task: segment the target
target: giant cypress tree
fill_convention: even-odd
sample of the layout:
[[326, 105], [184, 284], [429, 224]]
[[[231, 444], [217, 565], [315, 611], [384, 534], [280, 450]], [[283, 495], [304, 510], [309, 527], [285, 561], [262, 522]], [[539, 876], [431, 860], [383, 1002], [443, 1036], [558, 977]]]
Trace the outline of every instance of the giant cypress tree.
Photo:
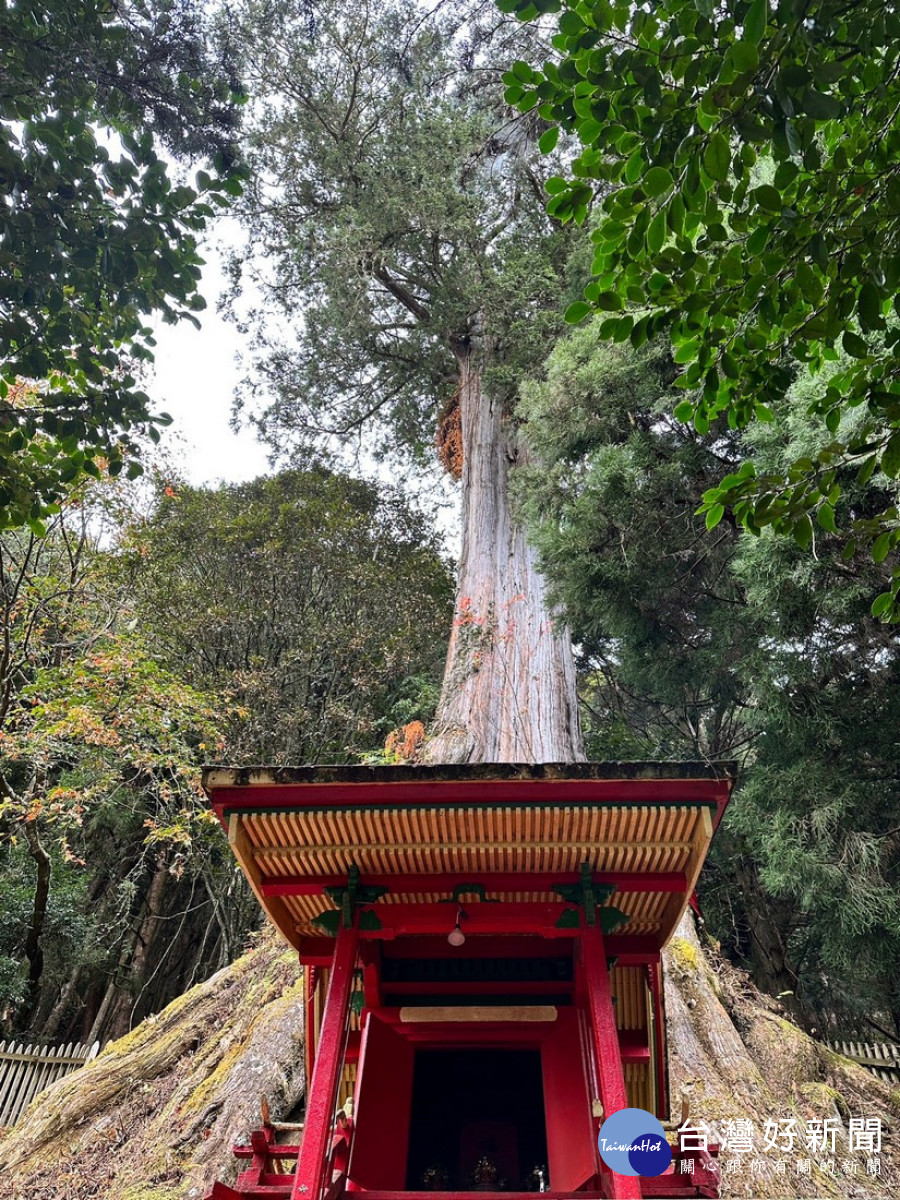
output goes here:
[[331, 436], [361, 438], [408, 461], [432, 457], [437, 426], [441, 458], [462, 481], [463, 533], [457, 604], [443, 693], [429, 754], [436, 761], [567, 761], [581, 756], [568, 635], [554, 624], [532, 553], [508, 508], [507, 472], [522, 450], [509, 412], [517, 380], [559, 327], [568, 241], [543, 215], [543, 178], [551, 165], [540, 160], [534, 120], [515, 117], [502, 101], [502, 72], [512, 59], [540, 49], [538, 35], [479, 3], [427, 14], [406, 0], [351, 6], [331, 0], [317, 7], [311, 20], [297, 17], [294, 5], [277, 1], [247, 4], [245, 15], [248, 72], [256, 101], [250, 129], [250, 157], [258, 180], [245, 208], [254, 230], [251, 260], [267, 298], [289, 321], [289, 335], [265, 340], [260, 361], [261, 427], [279, 445], [305, 446]]
[[[334, 2], [321, 4], [311, 25], [292, 20], [287, 5], [254, 5], [247, 53], [259, 96], [255, 159], [271, 178], [255, 195], [254, 238], [270, 258], [262, 277], [271, 300], [303, 319], [259, 360], [283, 397], [261, 417], [273, 441], [286, 446], [374, 427], [362, 419], [379, 413], [376, 439], [425, 455], [440, 411], [443, 457], [462, 468], [466, 520], [458, 607], [434, 758], [572, 759], [579, 754], [568, 644], [551, 640], [544, 587], [509, 512], [506, 479], [510, 459], [523, 457], [508, 413], [513, 383], [554, 326], [562, 289], [550, 228], [529, 201], [541, 184], [524, 151], [526, 140], [490, 100], [493, 75], [482, 34], [502, 39], [507, 28], [487, 7], [474, 9], [474, 24], [454, 30], [410, 4], [342, 12]], [[61, 1187], [78, 1200], [97, 1188], [86, 1166], [123, 1195], [152, 1186], [161, 1200], [202, 1193], [221, 1172], [230, 1147], [258, 1120], [257, 1085], [265, 1079], [274, 1116], [285, 1115], [299, 1099], [297, 1013], [301, 985], [284, 990], [296, 967], [281, 968], [264, 949], [171, 1007], [39, 1105], [4, 1145], [7, 1185], [18, 1198]], [[820, 1049], [754, 998], [750, 985], [723, 969], [715, 979], [687, 919], [666, 966], [666, 1005], [674, 1099], [680, 1083], [694, 1095], [694, 1118], [750, 1117], [760, 1131], [771, 1117], [822, 1117], [837, 1101], [852, 1113], [887, 1114], [887, 1089], [857, 1068]], [[785, 1178], [728, 1177], [729, 1193], [783, 1200]], [[828, 1194], [856, 1197], [865, 1181], [844, 1176], [827, 1180]], [[106, 1127], [124, 1131], [112, 1151], [96, 1137]], [[460, 465], [453, 395], [458, 391], [464, 461]], [[817, 1195], [818, 1180], [799, 1179], [796, 1195]], [[892, 1169], [893, 1147], [885, 1138], [884, 1176]], [[511, 46], [497, 50], [509, 60], [528, 54]]]

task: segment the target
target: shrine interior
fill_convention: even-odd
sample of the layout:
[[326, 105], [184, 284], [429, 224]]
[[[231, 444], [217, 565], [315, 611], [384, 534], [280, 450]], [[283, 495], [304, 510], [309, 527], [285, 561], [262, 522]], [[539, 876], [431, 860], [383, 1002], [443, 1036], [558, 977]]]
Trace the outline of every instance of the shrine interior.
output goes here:
[[540, 1052], [536, 1050], [515, 1050], [484, 1048], [448, 1050], [419, 1050], [415, 1053], [407, 1186], [413, 1192], [431, 1184], [434, 1172], [441, 1172], [441, 1184], [458, 1190], [497, 1190], [526, 1191], [536, 1169], [543, 1166], [546, 1176], [547, 1146]]

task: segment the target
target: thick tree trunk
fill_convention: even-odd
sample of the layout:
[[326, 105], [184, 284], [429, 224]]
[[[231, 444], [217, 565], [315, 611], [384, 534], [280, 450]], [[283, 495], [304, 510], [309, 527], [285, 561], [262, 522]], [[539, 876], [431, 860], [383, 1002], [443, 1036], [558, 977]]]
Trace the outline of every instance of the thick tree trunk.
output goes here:
[[547, 605], [545, 586], [521, 525], [512, 518], [508, 490], [509, 469], [520, 453], [514, 428], [504, 417], [504, 404], [484, 388], [482, 364], [472, 351], [458, 353], [463, 454], [462, 479], [462, 545], [458, 576], [456, 609], [441, 696], [433, 734], [424, 753], [430, 762], [571, 762], [584, 758], [578, 715], [573, 657], [568, 630]]

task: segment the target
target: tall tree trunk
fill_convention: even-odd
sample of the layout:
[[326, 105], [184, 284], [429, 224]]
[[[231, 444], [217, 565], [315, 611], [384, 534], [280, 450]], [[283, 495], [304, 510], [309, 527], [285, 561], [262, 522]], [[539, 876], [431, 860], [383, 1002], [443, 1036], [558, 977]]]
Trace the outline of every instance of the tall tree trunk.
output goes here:
[[160, 855], [156, 862], [141, 920], [135, 935], [127, 971], [128, 981], [116, 996], [108, 1021], [108, 1035], [113, 1039], [120, 1037], [130, 1031], [141, 997], [140, 992], [147, 975], [151, 948], [159, 931], [164, 894], [170, 877], [165, 857]]
[[483, 387], [483, 364], [473, 350], [458, 351], [463, 458], [462, 473], [462, 544], [458, 576], [456, 608], [442, 690], [433, 734], [427, 745], [424, 757], [436, 763], [491, 762], [570, 762], [584, 759], [576, 697], [574, 664], [569, 632], [548, 606], [545, 586], [522, 526], [513, 519], [508, 492], [509, 470], [521, 452], [514, 426], [505, 418], [503, 402]]
[[29, 853], [36, 865], [36, 876], [31, 915], [24, 948], [29, 965], [28, 976], [28, 1009], [31, 1014], [39, 1004], [41, 979], [44, 965], [44, 956], [42, 940], [49, 898], [51, 875], [51, 859], [40, 839], [35, 821], [26, 820], [22, 825]]

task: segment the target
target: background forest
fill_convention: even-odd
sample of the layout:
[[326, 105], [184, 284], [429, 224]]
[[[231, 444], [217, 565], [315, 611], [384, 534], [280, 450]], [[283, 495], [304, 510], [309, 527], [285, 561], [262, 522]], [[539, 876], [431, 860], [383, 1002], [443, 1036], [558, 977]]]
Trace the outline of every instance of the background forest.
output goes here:
[[[568, 153], [534, 103], [517, 116], [503, 74], [551, 53], [554, 27], [519, 22], [486, 3], [357, 5], [246, 0], [216, 24], [189, 3], [133, 4], [130, 23], [111, 20], [101, 5], [26, 5], [3, 16], [17, 71], [5, 74], [2, 172], [11, 216], [2, 233], [8, 353], [4, 367], [0, 557], [0, 1017], [3, 1034], [50, 1040], [114, 1038], [238, 955], [260, 918], [198, 787], [203, 762], [348, 762], [379, 755], [393, 730], [433, 718], [453, 615], [453, 573], [431, 513], [384, 479], [458, 468], [457, 365], [474, 362], [516, 431], [509, 453], [514, 502], [576, 647], [588, 758], [738, 758], [742, 778], [698, 891], [708, 932], [809, 1030], [900, 1039], [900, 809], [897, 627], [872, 616], [872, 602], [892, 584], [892, 562], [846, 545], [826, 519], [800, 539], [748, 527], [723, 507], [714, 523], [697, 514], [703, 495], [751, 459], [773, 478], [818, 457], [835, 432], [796, 362], [771, 420], [740, 425], [722, 411], [690, 424], [672, 415], [685, 396], [668, 340], [611, 338], [600, 318], [573, 330], [562, 317], [591, 278], [592, 224], [555, 220], [544, 209]], [[230, 307], [256, 338], [239, 410], [273, 450], [273, 474], [250, 484], [195, 488], [159, 467], [136, 483], [159, 432], [139, 383], [152, 349], [145, 316], [200, 311], [198, 237], [227, 205], [251, 233], [232, 261]], [[878, 520], [896, 504], [896, 475], [874, 464], [867, 474], [841, 467], [836, 519]], [[105, 87], [89, 87], [52, 57], [64, 8], [69, 36], [81, 38]], [[69, 205], [70, 239], [57, 260], [40, 239]], [[123, 156], [115, 162], [92, 132], [103, 122], [120, 134]], [[382, 461], [366, 480], [348, 466], [348, 445]], [[839, 414], [848, 443], [863, 427], [859, 408]], [[168, 156], [205, 164], [189, 187]]]

